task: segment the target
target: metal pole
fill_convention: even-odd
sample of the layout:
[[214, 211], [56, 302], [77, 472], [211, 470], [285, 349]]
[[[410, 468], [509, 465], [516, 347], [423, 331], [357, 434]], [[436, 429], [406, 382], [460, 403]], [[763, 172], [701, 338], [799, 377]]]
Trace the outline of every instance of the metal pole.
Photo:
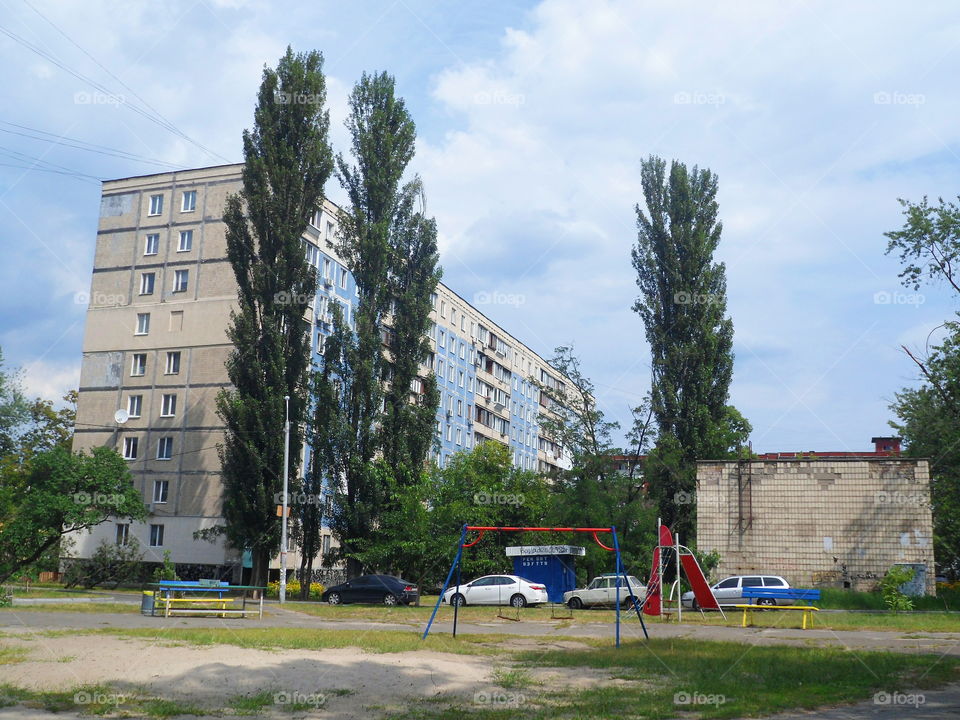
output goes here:
[[454, 569], [458, 567], [462, 554], [463, 545], [466, 537], [466, 524], [461, 528], [461, 533], [457, 548], [455, 559], [451, 567], [437, 601], [432, 614], [421, 639], [425, 639], [428, 635], [449, 584], [453, 575]]
[[[457, 556], [456, 575], [456, 587], [454, 597], [459, 593], [461, 582], [461, 567], [462, 553]], [[455, 601], [454, 606], [454, 615], [452, 633], [452, 637], [456, 638], [458, 619], [458, 614], [460, 603]]]
[[682, 588], [680, 580], [681, 576], [680, 548], [679, 537], [678, 533], [675, 537], [676, 553], [676, 576], [677, 598], [678, 607], [677, 608], [678, 624], [682, 621]]
[[[646, 591], [642, 603], [637, 598], [633, 602], [633, 607], [636, 612], [645, 636], [649, 641], [649, 635], [642, 616], [642, 609], [645, 605], [646, 601]], [[627, 596], [636, 598], [621, 558], [618, 564], [623, 575], [623, 579], [627, 589]], [[618, 557], [620, 559], [619, 543], [615, 528], [613, 528], [613, 535], [614, 547]]]
[[618, 541], [616, 533], [615, 527], [611, 527], [612, 531], [616, 557], [615, 561], [616, 569], [616, 591], [615, 598], [616, 620], [616, 628], [615, 632], [616, 638], [616, 648], [620, 648], [620, 604], [621, 606], [619, 593], [621, 576], [621, 559]]
[[290, 395], [284, 397], [285, 405], [284, 448], [283, 477], [282, 520], [281, 555], [281, 564], [279, 594], [279, 601], [282, 605], [286, 601], [288, 536], [287, 527], [288, 497], [289, 438], [290, 434], [289, 405]]

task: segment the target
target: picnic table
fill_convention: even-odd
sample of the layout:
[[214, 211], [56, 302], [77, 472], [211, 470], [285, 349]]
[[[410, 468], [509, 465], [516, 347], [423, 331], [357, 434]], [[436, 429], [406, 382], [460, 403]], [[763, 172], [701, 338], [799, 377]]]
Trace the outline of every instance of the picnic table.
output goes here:
[[[819, 611], [817, 607], [807, 604], [798, 604], [802, 602], [810, 602], [820, 600], [820, 591], [813, 589], [784, 588], [784, 589], [749, 587], [744, 589], [742, 594], [743, 598], [756, 600], [754, 604], [738, 604], [733, 607], [743, 610], [742, 627], [748, 627], [752, 622], [752, 611], [762, 610], [802, 611], [802, 630], [813, 626], [813, 613]], [[774, 604], [781, 599], [792, 601], [789, 605]], [[762, 604], [765, 599], [768, 604]]]
[[[266, 588], [258, 586], [232, 585], [225, 581], [202, 581], [163, 581], [151, 584], [154, 601], [151, 615], [155, 615], [158, 608], [162, 609], [164, 617], [175, 615], [214, 615], [218, 617], [239, 616], [244, 617], [249, 614], [257, 614], [258, 618], [262, 618], [263, 608], [263, 598]], [[248, 607], [248, 595], [250, 591], [260, 591], [258, 602]]]

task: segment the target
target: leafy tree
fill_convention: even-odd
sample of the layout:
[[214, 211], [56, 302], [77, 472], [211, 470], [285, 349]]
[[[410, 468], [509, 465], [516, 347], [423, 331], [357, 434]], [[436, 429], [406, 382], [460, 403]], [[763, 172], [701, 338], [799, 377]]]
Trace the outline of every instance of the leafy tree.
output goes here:
[[[109, 584], [114, 588], [126, 583], [134, 583], [141, 579], [143, 568], [143, 555], [139, 542], [133, 537], [127, 544], [122, 545], [103, 540], [99, 544], [89, 559], [72, 561], [67, 566], [64, 578], [64, 585], [68, 588], [79, 585], [88, 589], [104, 584]], [[169, 562], [169, 552], [165, 552], [164, 563], [154, 576], [154, 582], [163, 579], [176, 579], [175, 572], [169, 577], [173, 564]]]
[[77, 390], [72, 390], [62, 397], [65, 404], [61, 409], [55, 409], [52, 401], [37, 398], [29, 407], [29, 419], [19, 441], [21, 459], [25, 460], [37, 453], [59, 447], [69, 450], [72, 445], [76, 415], [76, 407], [78, 395]]
[[284, 396], [288, 396], [291, 426], [289, 479], [295, 487], [307, 404], [310, 340], [303, 317], [316, 289], [316, 277], [304, 254], [302, 235], [311, 216], [322, 203], [325, 183], [332, 171], [332, 155], [328, 141], [329, 118], [325, 108], [326, 88], [320, 53], [294, 54], [289, 48], [275, 70], [265, 68], [255, 111], [254, 129], [243, 133], [244, 159], [243, 190], [227, 199], [224, 216], [228, 255], [238, 286], [238, 307], [232, 314], [228, 334], [234, 346], [226, 364], [232, 388], [219, 393], [217, 410], [227, 429], [220, 450], [224, 488], [225, 533], [232, 546], [251, 550], [253, 558], [252, 584], [264, 586], [270, 558], [279, 550], [280, 522], [275, 513], [276, 495], [282, 491], [283, 428], [285, 419]]
[[[611, 433], [620, 427], [617, 422], [608, 422], [596, 402], [594, 384], [583, 374], [580, 364], [571, 347], [560, 346], [549, 363], [569, 381], [555, 389], [534, 380], [541, 392], [547, 396], [552, 413], [541, 418], [541, 432], [559, 442], [569, 456], [572, 467], [558, 474], [553, 483], [553, 523], [564, 526], [616, 527], [625, 566], [635, 570], [645, 565], [655, 538], [654, 510], [648, 504], [641, 479], [630, 473], [620, 473], [613, 465], [612, 456], [621, 454], [621, 450], [613, 445]], [[592, 542], [579, 569], [589, 576], [612, 570], [610, 554]], [[639, 447], [645, 447], [645, 440], [638, 437]]]
[[[347, 329], [344, 314], [335, 312], [333, 339], [324, 354], [324, 365], [330, 368], [326, 381], [336, 387], [324, 396], [337, 398], [336, 411], [318, 431], [332, 435], [321, 443], [332, 455], [326, 465], [336, 489], [332, 525], [340, 544], [338, 558], [345, 560], [348, 578], [363, 572], [362, 554], [367, 547], [383, 504], [391, 497], [383, 477], [373, 460], [384, 450], [413, 484], [429, 450], [431, 435], [425, 433], [425, 419], [435, 412], [436, 392], [431, 390], [411, 408], [407, 407], [411, 382], [426, 351], [424, 342], [430, 294], [438, 279], [436, 268], [436, 230], [433, 222], [413, 209], [421, 186], [416, 178], [401, 186], [402, 177], [414, 153], [415, 126], [403, 100], [396, 96], [393, 77], [385, 74], [363, 75], [351, 93], [346, 126], [350, 133], [354, 165], [339, 154], [336, 163], [337, 175], [349, 198], [349, 207], [341, 212], [337, 248], [357, 284], [358, 299], [354, 313], [354, 329]], [[382, 383], [393, 375], [394, 380], [385, 393]], [[386, 400], [390, 407], [388, 414], [381, 409]]]
[[[956, 578], [960, 572], [960, 445], [956, 442], [960, 434], [960, 323], [953, 319], [944, 323], [945, 339], [923, 356], [903, 348], [909, 357], [915, 362], [925, 381], [920, 387], [904, 389], [896, 395], [891, 407], [899, 420], [890, 423], [904, 438], [907, 456], [930, 458], [931, 498], [934, 527], [934, 554], [940, 569]], [[941, 199], [932, 207], [926, 197], [918, 204], [902, 199], [904, 222], [902, 229], [885, 233], [888, 239], [887, 254], [898, 254], [904, 267], [899, 276], [904, 285], [915, 290], [924, 282], [942, 282], [959, 291], [956, 265], [960, 252], [960, 208]]]
[[114, 450], [103, 447], [94, 448], [90, 454], [73, 453], [62, 447], [57, 447], [34, 456], [29, 464], [22, 465], [8, 463], [3, 466], [0, 488], [0, 508], [6, 508], [0, 527], [0, 583], [37, 561], [66, 534], [91, 528], [112, 517], [140, 520], [146, 518], [146, 509], [139, 491], [133, 486], [126, 461]]
[[0, 349], [0, 458], [14, 451], [17, 441], [18, 431], [29, 416], [29, 407], [20, 387], [20, 378], [17, 372], [11, 373], [4, 370], [3, 354]]
[[725, 457], [729, 450], [728, 431], [716, 429], [731, 420], [727, 404], [733, 366], [733, 323], [726, 315], [726, 285], [725, 266], [712, 260], [722, 234], [716, 198], [718, 180], [715, 174], [673, 160], [668, 176], [665, 160], [652, 156], [642, 162], [641, 177], [646, 209], [637, 206], [638, 240], [631, 253], [640, 294], [633, 307], [643, 320], [652, 357], [651, 407], [659, 435], [657, 464], [646, 477], [659, 503], [663, 520], [689, 538], [695, 529], [695, 507], [691, 504], [679, 505], [671, 499], [679, 493], [695, 495], [695, 460]]

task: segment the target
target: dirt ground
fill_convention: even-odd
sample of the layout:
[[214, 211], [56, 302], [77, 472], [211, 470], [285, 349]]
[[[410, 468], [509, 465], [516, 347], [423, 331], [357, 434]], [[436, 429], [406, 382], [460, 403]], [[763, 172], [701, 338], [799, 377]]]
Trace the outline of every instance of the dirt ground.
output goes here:
[[85, 685], [106, 684], [117, 692], [160, 697], [218, 711], [225, 700], [268, 691], [274, 694], [273, 706], [264, 707], [265, 716], [277, 712], [291, 718], [286, 702], [312, 706], [294, 715], [335, 719], [377, 716], [381, 712], [409, 707], [439, 694], [459, 696], [464, 703], [482, 703], [493, 693], [504, 693], [489, 681], [497, 663], [491, 657], [456, 655], [432, 652], [368, 653], [353, 648], [316, 651], [246, 649], [230, 646], [194, 646], [119, 637], [83, 635], [56, 637], [23, 636], [2, 638], [3, 645], [28, 649], [27, 661], [2, 667], [3, 682], [37, 690], [66, 690]]

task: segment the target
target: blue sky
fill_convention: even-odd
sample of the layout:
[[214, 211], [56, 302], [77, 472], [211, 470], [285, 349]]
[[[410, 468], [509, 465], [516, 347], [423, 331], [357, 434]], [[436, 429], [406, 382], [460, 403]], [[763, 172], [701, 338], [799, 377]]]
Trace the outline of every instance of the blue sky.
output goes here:
[[[730, 400], [752, 421], [756, 450], [868, 450], [870, 436], [888, 432], [889, 403], [898, 388], [916, 383], [916, 373], [900, 344], [922, 350], [930, 333], [955, 310], [945, 287], [922, 287], [919, 295], [900, 286], [896, 258], [884, 257], [885, 231], [901, 226], [898, 199], [957, 195], [960, 154], [956, 76], [960, 50], [960, 19], [950, 3], [926, 3], [906, 11], [901, 3], [703, 3], [548, 0], [533, 2], [450, 3], [412, 0], [292, 3], [221, 0], [128, 4], [0, 0], [0, 83], [4, 100], [0, 114], [0, 281], [0, 343], [9, 365], [22, 367], [29, 393], [54, 399], [78, 382], [85, 307], [75, 297], [89, 289], [101, 180], [160, 171], [166, 166], [92, 153], [24, 137], [22, 126], [187, 168], [240, 160], [241, 129], [249, 127], [262, 66], [275, 63], [287, 45], [325, 54], [335, 149], [347, 147], [342, 121], [348, 91], [362, 71], [391, 71], [419, 126], [418, 152], [412, 167], [425, 179], [429, 210], [439, 222], [444, 280], [464, 297], [492, 300], [480, 308], [547, 358], [559, 344], [574, 343], [607, 414], [624, 422], [649, 385], [649, 356], [639, 318], [629, 309], [637, 295], [629, 250], [635, 239], [634, 204], [640, 200], [639, 161], [652, 153], [718, 172], [724, 235], [717, 258], [727, 264], [729, 308], [735, 327], [736, 366]], [[147, 103], [208, 152], [135, 111]], [[40, 172], [32, 158], [56, 164], [43, 167], [74, 174]], [[105, 96], [72, 71], [109, 89]], [[334, 201], [342, 196], [332, 180], [327, 191]]]

